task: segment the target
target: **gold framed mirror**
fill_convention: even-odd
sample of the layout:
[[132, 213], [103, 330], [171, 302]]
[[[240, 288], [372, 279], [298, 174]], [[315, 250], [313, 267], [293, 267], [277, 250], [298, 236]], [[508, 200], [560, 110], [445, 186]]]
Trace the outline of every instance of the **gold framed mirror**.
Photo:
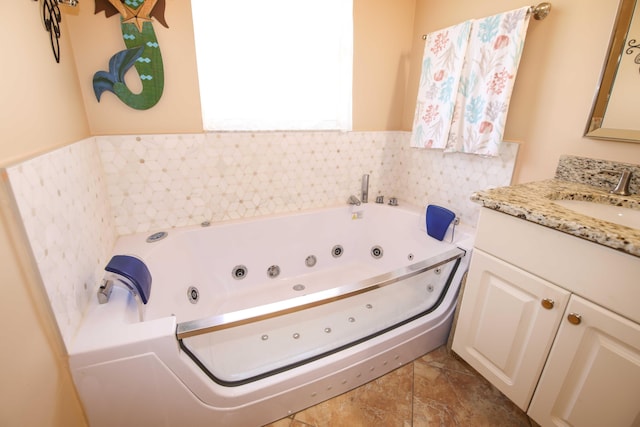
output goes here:
[[596, 97], [585, 133], [586, 137], [592, 138], [634, 142], [640, 142], [640, 118], [632, 107], [640, 96], [640, 16], [636, 18], [636, 0], [621, 0], [612, 34], [609, 48]]

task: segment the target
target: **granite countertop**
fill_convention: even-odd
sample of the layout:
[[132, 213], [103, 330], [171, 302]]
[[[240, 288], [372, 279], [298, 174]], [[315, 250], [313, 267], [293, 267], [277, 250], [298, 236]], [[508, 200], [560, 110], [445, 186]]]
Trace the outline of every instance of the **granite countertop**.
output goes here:
[[583, 215], [553, 203], [553, 199], [584, 200], [617, 205], [640, 210], [640, 195], [623, 196], [613, 195], [599, 187], [558, 179], [547, 180], [481, 191], [473, 194], [471, 199], [485, 207], [530, 221], [548, 227], [636, 256], [640, 258], [640, 230], [619, 225]]

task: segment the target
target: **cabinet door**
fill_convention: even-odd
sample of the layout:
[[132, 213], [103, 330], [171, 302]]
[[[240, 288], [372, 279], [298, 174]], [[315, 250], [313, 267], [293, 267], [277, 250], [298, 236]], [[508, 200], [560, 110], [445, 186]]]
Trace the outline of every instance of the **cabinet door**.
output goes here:
[[[589, 427], [614, 426], [619, 427], [640, 426], [640, 326], [599, 306], [574, 295], [570, 300], [568, 307], [529, 410], [529, 415], [542, 426], [572, 426]], [[575, 324], [570, 323], [569, 315]]]
[[474, 249], [469, 273], [463, 296], [453, 342], [453, 350], [522, 409], [526, 411], [569, 298], [568, 292], [546, 281], [479, 250]]

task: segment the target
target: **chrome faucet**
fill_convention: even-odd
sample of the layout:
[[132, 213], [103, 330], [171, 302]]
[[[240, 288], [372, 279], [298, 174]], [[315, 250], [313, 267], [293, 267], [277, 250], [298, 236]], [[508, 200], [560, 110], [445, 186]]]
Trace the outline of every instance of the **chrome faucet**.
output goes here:
[[629, 188], [631, 177], [631, 171], [629, 170], [616, 171], [610, 170], [604, 170], [601, 172], [612, 174], [616, 174], [620, 173], [620, 177], [614, 189], [609, 193], [618, 195], [627, 196], [631, 194]]
[[348, 200], [348, 204], [353, 205], [360, 206], [361, 202], [355, 195], [351, 195]]
[[97, 292], [97, 296], [99, 304], [106, 304], [110, 299], [114, 285], [120, 285], [129, 291], [132, 295], [138, 308], [139, 316], [140, 321], [144, 321], [145, 305], [139, 292], [137, 287], [133, 284], [129, 278], [119, 274], [111, 272], [107, 272], [102, 280]]
[[362, 203], [368, 203], [369, 180], [369, 175], [365, 173], [362, 177], [361, 188], [361, 197]]

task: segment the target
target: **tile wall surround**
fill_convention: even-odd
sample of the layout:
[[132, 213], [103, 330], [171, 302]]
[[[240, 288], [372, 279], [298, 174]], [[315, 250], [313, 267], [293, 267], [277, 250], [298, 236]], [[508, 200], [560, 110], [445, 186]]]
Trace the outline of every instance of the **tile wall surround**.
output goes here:
[[369, 202], [373, 202], [376, 196], [394, 197], [418, 206], [437, 203], [456, 211], [467, 224], [475, 225], [480, 207], [469, 200], [469, 195], [480, 189], [510, 184], [518, 143], [505, 143], [498, 158], [486, 158], [458, 153], [444, 153], [439, 150], [422, 150], [409, 147], [410, 132], [231, 132], [225, 133], [131, 136], [104, 136], [96, 138], [105, 168], [106, 178], [118, 233], [122, 235], [196, 224], [206, 221], [221, 221], [344, 204], [351, 193], [359, 196], [361, 177], [367, 172], [370, 176]]
[[89, 298], [95, 296], [95, 288], [103, 274], [102, 268], [106, 263], [117, 237], [113, 218], [108, 200], [101, 160], [94, 138], [90, 138], [45, 154], [6, 169], [9, 180], [32, 251], [65, 344], [69, 345], [80, 322]]
[[196, 224], [206, 221], [221, 221], [345, 204], [350, 194], [359, 195], [361, 178], [364, 173], [370, 174], [370, 203], [379, 194], [416, 205], [440, 204], [457, 212], [464, 223], [474, 226], [480, 207], [468, 199], [474, 191], [509, 184], [518, 148], [516, 143], [504, 143], [499, 157], [489, 158], [409, 147], [410, 132], [233, 132], [200, 134], [104, 136], [90, 138], [7, 168], [10, 183], [41, 275], [65, 344], [69, 347], [90, 298], [95, 297], [95, 291], [117, 236]]

